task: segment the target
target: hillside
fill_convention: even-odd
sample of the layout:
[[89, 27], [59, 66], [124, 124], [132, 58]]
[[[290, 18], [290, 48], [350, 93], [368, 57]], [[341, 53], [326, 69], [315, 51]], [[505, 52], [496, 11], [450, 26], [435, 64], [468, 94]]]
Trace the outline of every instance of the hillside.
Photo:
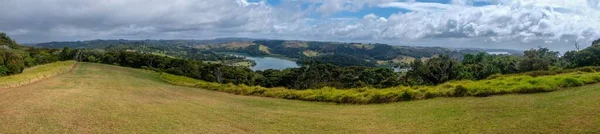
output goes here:
[[[239, 38], [222, 38], [210, 40], [99, 40], [64, 42], [54, 42], [40, 43], [36, 45], [37, 47], [50, 48], [62, 48], [66, 47], [84, 49], [101, 49], [124, 48], [145, 53], [163, 53], [167, 55], [189, 59], [207, 60], [224, 59], [225, 55], [217, 55], [212, 52], [229, 52], [242, 53], [254, 56], [263, 56], [284, 57], [290, 59], [296, 59], [300, 63], [315, 60], [342, 66], [394, 66], [398, 64], [405, 64], [409, 63], [415, 59], [425, 59], [440, 55], [449, 55], [454, 58], [461, 59], [464, 54], [486, 52], [482, 50], [468, 49], [453, 49], [437, 47], [397, 46], [385, 44], [345, 43], [337, 42], [298, 41], [290, 40], [270, 40]], [[331, 62], [332, 57], [343, 60]]]
[[593, 85], [547, 93], [520, 95], [509, 95], [480, 98], [471, 97], [459, 98], [440, 98], [428, 100], [376, 105], [342, 105], [256, 97], [240, 96], [194, 88], [190, 88], [170, 85], [160, 80], [158, 73], [107, 65], [87, 63], [80, 64], [71, 72], [35, 83], [19, 87], [0, 90], [0, 132], [11, 133], [403, 133], [445, 133], [449, 132], [464, 133], [590, 133], [599, 132], [600, 116], [600, 84]]

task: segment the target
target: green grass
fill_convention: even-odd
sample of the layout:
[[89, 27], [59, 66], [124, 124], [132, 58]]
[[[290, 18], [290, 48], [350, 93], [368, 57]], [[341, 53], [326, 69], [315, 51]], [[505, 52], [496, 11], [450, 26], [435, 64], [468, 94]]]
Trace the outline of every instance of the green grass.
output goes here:
[[172, 84], [200, 88], [242, 95], [247, 95], [299, 100], [358, 104], [379, 103], [384, 103], [414, 100], [420, 100], [441, 97], [485, 96], [507, 94], [548, 92], [570, 87], [582, 86], [586, 84], [592, 84], [600, 82], [600, 73], [590, 69], [590, 72], [573, 72], [554, 75], [548, 75], [535, 77], [527, 75], [516, 75], [496, 76], [492, 79], [476, 81], [467, 80], [459, 81], [452, 81], [436, 86], [418, 86], [412, 87], [402, 86], [382, 89], [368, 88], [341, 89], [329, 88], [302, 90], [293, 90], [282, 88], [266, 88], [262, 87], [214, 83], [197, 80], [190, 78], [163, 73], [160, 78]]
[[60, 62], [51, 63], [43, 65], [41, 65], [30, 68], [25, 69], [23, 73], [9, 76], [0, 77], [0, 89], [5, 88], [20, 86], [26, 84], [32, 83], [43, 79], [49, 77], [59, 74], [68, 72], [77, 63], [74, 61], [58, 61]]
[[170, 85], [161, 80], [158, 73], [147, 71], [106, 65], [85, 63], [80, 64], [71, 72], [53, 77], [39, 82], [18, 87], [0, 90], [0, 132], [5, 133], [596, 133], [600, 131], [600, 85], [596, 84], [548, 93], [484, 97], [438, 98], [426, 100], [386, 104], [358, 105], [341, 105], [330, 103], [311, 102], [236, 95], [194, 88]]

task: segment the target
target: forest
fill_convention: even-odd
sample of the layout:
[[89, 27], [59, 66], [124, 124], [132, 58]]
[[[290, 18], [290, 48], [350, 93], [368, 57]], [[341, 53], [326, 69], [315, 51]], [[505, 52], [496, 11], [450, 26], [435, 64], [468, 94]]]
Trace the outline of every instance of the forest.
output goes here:
[[[351, 54], [338, 56], [334, 55], [315, 60], [302, 60], [302, 66], [298, 68], [291, 68], [283, 70], [275, 70], [253, 71], [246, 67], [217, 64], [203, 62], [208, 57], [216, 57], [202, 55], [203, 50], [183, 49], [199, 58], [177, 58], [170, 56], [132, 51], [131, 47], [120, 45], [109, 45], [107, 50], [87, 49], [73, 49], [66, 47], [59, 49], [27, 47], [19, 45], [5, 34], [1, 33], [0, 56], [0, 75], [8, 75], [20, 73], [24, 68], [62, 60], [75, 60], [83, 62], [90, 62], [116, 65], [135, 68], [140, 68], [189, 77], [210, 82], [240, 84], [252, 86], [273, 87], [282, 87], [301, 90], [306, 89], [317, 89], [325, 87], [331, 87], [343, 89], [362, 87], [385, 88], [402, 85], [406, 86], [429, 85], [435, 85], [454, 80], [482, 80], [496, 75], [525, 73], [537, 76], [536, 71], [545, 73], [586, 66], [600, 66], [600, 40], [595, 41], [589, 48], [578, 51], [570, 51], [561, 57], [558, 52], [552, 51], [546, 48], [538, 48], [525, 51], [523, 56], [507, 55], [492, 55], [484, 53], [465, 54], [462, 59], [454, 58], [450, 55], [441, 55], [425, 60], [418, 59], [407, 66], [411, 69], [407, 72], [396, 72], [392, 69], [376, 67], [368, 62], [358, 62], [361, 56], [373, 58], [380, 56], [394, 57], [392, 52], [384, 52], [392, 50], [382, 45], [375, 45], [376, 51], [355, 51]], [[274, 41], [270, 42], [256, 42], [274, 48], [282, 42]], [[346, 61], [360, 64], [360, 66], [354, 65], [346, 65], [342, 62], [334, 63], [337, 61]], [[332, 50], [347, 53], [351, 51], [337, 48]], [[316, 44], [310, 44], [308, 48], [319, 46]], [[155, 49], [167, 49], [157, 47]], [[295, 51], [293, 48], [288, 51]]]
[[320, 62], [333, 64], [339, 66], [380, 66], [379, 61], [385, 63], [392, 62], [393, 66], [405, 63], [407, 62], [396, 61], [404, 57], [408, 57], [417, 59], [434, 57], [440, 55], [447, 55], [453, 58], [462, 59], [464, 54], [472, 54], [484, 51], [470, 49], [458, 50], [454, 50], [438, 47], [419, 47], [397, 46], [392, 46], [385, 44], [342, 43], [332, 42], [298, 41], [272, 40], [256, 40], [249, 44], [249, 46], [240, 48], [223, 47], [209, 48], [208, 50], [223, 52], [231, 52], [244, 53], [253, 56], [283, 56], [289, 58], [299, 59], [299, 63], [310, 61], [320, 61]]
[[[249, 62], [238, 59], [230, 60], [227, 55], [217, 54], [213, 52], [238, 53], [261, 57], [265, 56], [282, 57], [288, 59], [292, 59], [300, 64], [311, 60], [315, 60], [326, 63], [330, 63], [339, 66], [385, 66], [389, 67], [412, 62], [412, 59], [428, 58], [440, 55], [448, 55], [453, 58], [462, 59], [464, 54], [473, 54], [486, 51], [479, 49], [452, 49], [437, 47], [394, 46], [383, 44], [348, 43], [332, 42], [300, 41], [273, 40], [269, 40], [238, 38], [222, 38], [211, 40], [98, 40], [66, 42], [49, 42], [36, 44], [37, 47], [61, 49], [67, 47], [74, 49], [98, 49], [102, 50], [113, 47], [119, 47], [137, 51], [143, 53], [167, 55], [180, 58], [208, 61], [226, 61]], [[334, 60], [338, 58], [342, 60]]]

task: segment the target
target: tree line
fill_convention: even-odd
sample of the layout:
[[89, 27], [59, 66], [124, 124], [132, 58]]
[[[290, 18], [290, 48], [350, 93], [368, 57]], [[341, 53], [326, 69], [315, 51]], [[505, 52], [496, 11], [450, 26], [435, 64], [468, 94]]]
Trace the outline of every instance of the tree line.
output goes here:
[[502, 74], [511, 74], [535, 71], [548, 71], [559, 70], [569, 68], [580, 67], [578, 66], [568, 66], [567, 59], [559, 57], [559, 53], [545, 48], [538, 48], [525, 51], [523, 56], [499, 55], [493, 55], [484, 53], [472, 54], [466, 54], [462, 62], [444, 55], [432, 58], [426, 61], [417, 60], [410, 64], [411, 71], [406, 74], [405, 83], [412, 85], [434, 85], [453, 80], [460, 80], [464, 79], [477, 80], [485, 79], [493, 75]]

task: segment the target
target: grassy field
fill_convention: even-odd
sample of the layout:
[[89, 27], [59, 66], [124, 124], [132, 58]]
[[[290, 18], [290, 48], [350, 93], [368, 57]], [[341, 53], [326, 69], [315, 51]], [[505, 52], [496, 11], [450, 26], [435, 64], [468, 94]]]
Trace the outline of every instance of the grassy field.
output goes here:
[[0, 89], [5, 88], [7, 88], [19, 86], [31, 83], [50, 77], [54, 76], [59, 74], [68, 72], [77, 63], [74, 61], [58, 61], [60, 62], [51, 63], [43, 65], [36, 66], [31, 68], [28, 68], [23, 71], [23, 73], [10, 76], [0, 77]]
[[0, 132], [5, 133], [221, 133], [596, 133], [600, 132], [600, 87], [598, 84], [546, 93], [519, 95], [508, 95], [479, 98], [474, 97], [454, 98], [443, 98], [386, 104], [362, 105], [338, 105], [330, 103], [321, 103], [235, 95], [207, 90], [170, 85], [162, 81], [157, 73], [107, 65], [84, 63], [79, 64], [73, 71], [31, 84], [14, 88], [0, 90]]

